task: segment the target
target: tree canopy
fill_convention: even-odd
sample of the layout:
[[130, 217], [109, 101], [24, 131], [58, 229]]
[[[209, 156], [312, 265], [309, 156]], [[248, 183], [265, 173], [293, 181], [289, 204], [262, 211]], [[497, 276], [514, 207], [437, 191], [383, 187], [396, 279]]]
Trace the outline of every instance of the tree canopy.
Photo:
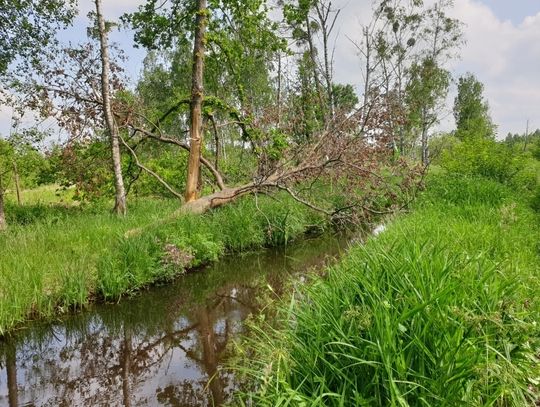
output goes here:
[[40, 63], [39, 51], [55, 41], [55, 32], [71, 23], [77, 12], [76, 0], [0, 0], [0, 45], [0, 75], [5, 74], [10, 64], [19, 58], [34, 64]]
[[483, 84], [472, 74], [468, 73], [458, 79], [458, 93], [455, 99], [453, 111], [457, 129], [455, 134], [458, 138], [463, 139], [477, 136], [489, 138], [494, 137], [495, 128], [489, 114], [489, 106], [483, 94], [484, 90]]

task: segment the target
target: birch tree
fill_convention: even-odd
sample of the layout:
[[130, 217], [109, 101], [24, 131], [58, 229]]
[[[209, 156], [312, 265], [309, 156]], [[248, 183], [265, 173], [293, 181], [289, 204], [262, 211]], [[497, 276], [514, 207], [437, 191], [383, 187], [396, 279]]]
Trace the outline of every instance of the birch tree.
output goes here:
[[120, 145], [118, 129], [111, 106], [110, 83], [109, 74], [110, 76], [110, 65], [108, 39], [108, 32], [102, 12], [101, 0], [95, 0], [96, 12], [96, 16], [100, 43], [101, 63], [102, 67], [101, 74], [101, 90], [104, 121], [106, 125], [110, 139], [111, 149], [112, 164], [114, 176], [115, 192], [115, 199], [114, 212], [120, 215], [125, 215], [127, 210], [126, 201], [126, 196], [122, 172], [121, 161]]

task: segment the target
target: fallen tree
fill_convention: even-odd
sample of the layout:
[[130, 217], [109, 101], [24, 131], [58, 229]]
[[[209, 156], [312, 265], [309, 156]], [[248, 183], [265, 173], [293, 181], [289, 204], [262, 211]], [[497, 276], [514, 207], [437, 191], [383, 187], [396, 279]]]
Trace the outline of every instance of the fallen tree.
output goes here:
[[[226, 185], [225, 177], [203, 154], [199, 155], [200, 163], [208, 170], [219, 190], [189, 202], [183, 202], [176, 214], [200, 214], [229, 203], [242, 196], [276, 190], [284, 191], [300, 203], [332, 217], [348, 214], [350, 218], [382, 213], [402, 206], [418, 187], [424, 169], [396, 156], [392, 148], [392, 133], [384, 126], [388, 123], [385, 98], [377, 98], [369, 109], [363, 107], [350, 115], [337, 117], [328, 128], [315, 135], [307, 142], [296, 144], [290, 143], [278, 159], [274, 158], [269, 165], [267, 154], [264, 148], [257, 150], [257, 158], [266, 165], [259, 165], [250, 182], [239, 185]], [[175, 145], [186, 151], [190, 151], [189, 144], [175, 136], [164, 134], [158, 123], [152, 123], [142, 115], [132, 113], [123, 115], [124, 125], [131, 130], [131, 141], [137, 144], [145, 140], [150, 140]], [[182, 191], [176, 191], [155, 173], [142, 165], [132, 147], [124, 140], [125, 146], [137, 162], [138, 166], [159, 180], [173, 195], [182, 200]], [[314, 189], [314, 184], [332, 185], [334, 192], [342, 198], [338, 204], [329, 202]], [[261, 130], [245, 125], [254, 121], [239, 119], [232, 123], [239, 126], [243, 137], [249, 138], [253, 134], [262, 134]], [[250, 140], [250, 145], [267, 146], [269, 141]]]

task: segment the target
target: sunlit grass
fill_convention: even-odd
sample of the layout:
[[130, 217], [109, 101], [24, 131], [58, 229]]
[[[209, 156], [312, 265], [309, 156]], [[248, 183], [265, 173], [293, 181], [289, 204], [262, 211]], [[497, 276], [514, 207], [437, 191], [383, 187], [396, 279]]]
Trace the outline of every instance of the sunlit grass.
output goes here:
[[[178, 207], [178, 202], [158, 199], [141, 199], [130, 201], [128, 216], [120, 219], [110, 213], [110, 205], [105, 204], [84, 206], [56, 205], [45, 204], [45, 199], [51, 199], [52, 187], [39, 190], [45, 196], [44, 200], [36, 199], [34, 204], [17, 205], [11, 202], [8, 207], [9, 230], [0, 235], [0, 336], [31, 317], [50, 317], [56, 314], [85, 306], [94, 299], [116, 300], [151, 284], [173, 278], [188, 268], [214, 261], [227, 252], [252, 250], [265, 246], [284, 244], [305, 232], [309, 227], [324, 227], [324, 219], [287, 196], [247, 198], [202, 216], [170, 217]], [[177, 264], [168, 260], [169, 250], [187, 259], [185, 263]], [[136, 228], [143, 232], [130, 237], [125, 236], [126, 232]]]
[[416, 205], [413, 213], [393, 222], [383, 234], [353, 249], [339, 265], [329, 270], [328, 277], [302, 288], [293, 295], [290, 302], [282, 306], [278, 324], [259, 324], [243, 347], [249, 367], [240, 369], [247, 377], [247, 391], [237, 403], [261, 406], [526, 406], [538, 399], [540, 332], [540, 220], [524, 200], [509, 189], [495, 182], [478, 178], [463, 179], [437, 176], [428, 182], [428, 190]]
[[[31, 189], [24, 189], [20, 191], [21, 203], [25, 205], [48, 204], [78, 205], [78, 202], [73, 200], [75, 193], [75, 188], [64, 188], [58, 185], [53, 184], [51, 185], [44, 185]], [[6, 195], [6, 199], [10, 202], [17, 202], [16, 190], [10, 189]]]

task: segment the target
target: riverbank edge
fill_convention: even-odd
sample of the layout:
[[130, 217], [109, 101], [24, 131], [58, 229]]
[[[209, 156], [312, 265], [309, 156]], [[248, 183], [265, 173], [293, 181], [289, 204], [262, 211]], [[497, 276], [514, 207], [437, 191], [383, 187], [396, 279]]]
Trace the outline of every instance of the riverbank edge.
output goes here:
[[540, 214], [531, 208], [528, 197], [498, 182], [479, 177], [463, 177], [439, 174], [428, 177], [427, 189], [413, 206], [412, 212], [392, 219], [383, 232], [350, 249], [336, 266], [330, 267], [323, 277], [297, 287], [287, 300], [269, 305], [270, 312], [277, 313], [276, 319], [256, 318], [245, 337], [235, 348], [237, 359], [233, 361], [232, 368], [242, 380], [244, 390], [235, 396], [234, 405], [280, 406], [291, 405], [328, 406], [361, 405], [487, 405], [523, 406], [537, 402], [540, 394], [540, 298], [540, 254], [538, 247], [540, 232]]
[[33, 290], [17, 290], [17, 284], [10, 290], [6, 290], [0, 300], [0, 338], [8, 336], [19, 329], [24, 329], [26, 323], [37, 319], [48, 320], [84, 309], [94, 303], [115, 302], [156, 285], [168, 283], [186, 273], [195, 272], [226, 255], [239, 254], [270, 247], [283, 246], [310, 233], [322, 233], [331, 226], [329, 219], [322, 214], [313, 211], [285, 194], [278, 194], [272, 197], [266, 196], [246, 197], [235, 203], [203, 215], [186, 215], [148, 225], [135, 236], [127, 236], [121, 231], [112, 239], [108, 248], [101, 251], [97, 259], [91, 263], [93, 270], [77, 269], [66, 261], [65, 270], [60, 270], [56, 273], [48, 271], [58, 280], [48, 287], [44, 287], [47, 276], [32, 276]]

